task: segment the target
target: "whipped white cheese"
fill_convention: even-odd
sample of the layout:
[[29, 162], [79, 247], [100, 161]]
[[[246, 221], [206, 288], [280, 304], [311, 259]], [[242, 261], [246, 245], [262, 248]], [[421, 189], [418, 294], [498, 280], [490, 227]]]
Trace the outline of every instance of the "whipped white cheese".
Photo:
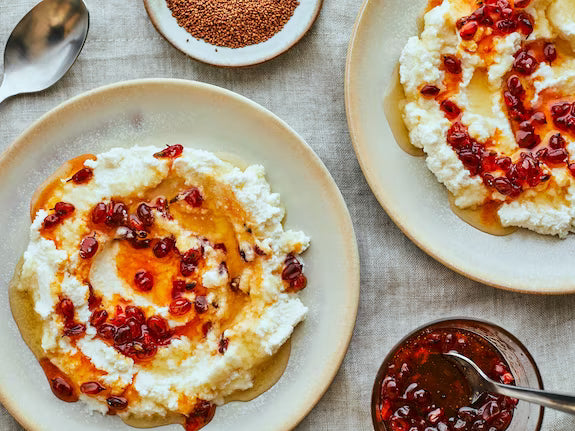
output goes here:
[[[424, 28], [420, 36], [410, 37], [400, 56], [400, 80], [406, 95], [403, 116], [412, 144], [425, 151], [427, 166], [454, 196], [455, 205], [463, 209], [479, 207], [488, 200], [505, 201], [498, 212], [503, 226], [519, 226], [541, 233], [564, 237], [575, 230], [575, 212], [572, 208], [574, 182], [572, 177], [558, 173], [556, 169], [551, 169], [553, 179], [562, 190], [560, 199], [552, 195], [546, 199], [531, 191], [525, 192], [511, 202], [506, 202], [506, 197], [487, 187], [478, 175], [472, 176], [446, 139], [451, 123], [441, 110], [437, 101], [420, 93], [422, 86], [429, 85], [444, 88], [448, 73], [442, 67], [443, 55], [454, 55], [461, 60], [461, 76], [456, 92], [449, 97], [463, 111], [460, 121], [467, 129], [470, 136], [483, 145], [497, 135], [497, 152], [512, 157], [521, 150], [517, 144], [508, 118], [503, 98], [505, 81], [512, 68], [516, 56], [526, 38], [517, 31], [509, 34], [495, 36], [489, 56], [485, 56], [474, 41], [462, 40], [456, 27], [457, 20], [471, 14], [478, 5], [458, 0], [445, 0], [424, 15]], [[570, 17], [575, 16], [575, 3], [571, 0], [533, 0], [525, 11], [534, 18], [534, 28], [526, 41], [564, 39], [575, 45], [575, 25]], [[537, 103], [542, 91], [559, 88], [565, 94], [575, 94], [575, 60], [567, 60], [558, 65], [542, 63], [532, 76], [535, 92], [533, 103]], [[473, 95], [477, 81], [483, 81], [481, 110]], [[569, 145], [572, 140], [564, 136]], [[569, 154], [574, 154], [568, 144]]]
[[[285, 213], [278, 194], [271, 191], [262, 166], [254, 165], [242, 170], [206, 151], [185, 149], [181, 157], [172, 160], [153, 156], [162, 149], [154, 147], [113, 148], [83, 164], [93, 170], [93, 177], [88, 183], [80, 185], [65, 181], [55, 192], [54, 200], [74, 204], [75, 212], [54, 229], [52, 237], [46, 238], [41, 225], [49, 212], [43, 209], [38, 212], [30, 229], [30, 242], [24, 256], [19, 288], [30, 291], [35, 310], [42, 319], [42, 346], [51, 362], [70, 376], [98, 381], [112, 393], [119, 394], [129, 388], [138, 395], [119, 415], [146, 416], [175, 412], [184, 414], [196, 398], [219, 404], [231, 393], [252, 387], [253, 369], [272, 355], [288, 340], [297, 324], [304, 320], [307, 310], [295, 292], [289, 291], [281, 275], [288, 255], [302, 253], [309, 245], [309, 237], [302, 232], [283, 229], [282, 223]], [[230, 275], [222, 265], [227, 253], [199, 232], [189, 230], [177, 218], [171, 219], [154, 210], [156, 228], [173, 237], [179, 250], [202, 249], [204, 262], [200, 280], [211, 308], [211, 328], [203, 338], [191, 340], [185, 334], [173, 338], [166, 346], [160, 346], [152, 360], [140, 363], [125, 355], [99, 337], [96, 328], [89, 323], [92, 311], [89, 307], [90, 286], [112, 318], [118, 300], [141, 308], [147, 316], [162, 316], [173, 330], [186, 322], [170, 313], [169, 302], [161, 304], [152, 296], [142, 294], [120, 275], [116, 263], [120, 245], [116, 238], [123, 233], [122, 228], [97, 235], [101, 247], [92, 259], [89, 280], [76, 277], [86, 261], [79, 256], [79, 245], [90, 231], [86, 226], [95, 205], [115, 199], [138, 199], [173, 176], [182, 179], [186, 188], [208, 183], [229, 191], [244, 215], [243, 219], [229, 218], [246, 262], [237, 287], [244, 299], [231, 324], [220, 327], [219, 319], [229, 319], [231, 314]], [[74, 341], [63, 335], [64, 321], [57, 311], [62, 297], [70, 298], [75, 308], [75, 322], [85, 325], [86, 330], [82, 337]], [[106, 398], [80, 395], [91, 410], [107, 412]], [[230, 342], [225, 353], [217, 352], [224, 337]], [[185, 293], [193, 304], [196, 293]], [[88, 370], [79, 357], [87, 359], [90, 365]], [[250, 233], [251, 240], [246, 240], [245, 231]]]

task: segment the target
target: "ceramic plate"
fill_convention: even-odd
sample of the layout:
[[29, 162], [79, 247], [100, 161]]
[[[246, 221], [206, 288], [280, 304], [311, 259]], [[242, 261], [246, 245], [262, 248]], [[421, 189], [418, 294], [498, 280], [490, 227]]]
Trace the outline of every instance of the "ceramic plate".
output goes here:
[[313, 24], [322, 6], [322, 0], [300, 0], [300, 4], [296, 8], [293, 15], [281, 30], [269, 39], [261, 43], [240, 48], [230, 48], [214, 46], [202, 40], [197, 40], [183, 28], [179, 26], [165, 0], [144, 0], [145, 7], [150, 18], [157, 31], [169, 42], [175, 47], [192, 58], [217, 66], [234, 67], [249, 66], [267, 61], [286, 51], [298, 42], [305, 34]]
[[[184, 80], [140, 80], [116, 84], [83, 94], [54, 109], [29, 128], [0, 158], [0, 204], [4, 218], [0, 226], [0, 236], [3, 242], [3, 257], [0, 261], [1, 282], [0, 309], [4, 324], [0, 325], [0, 344], [2, 348], [2, 366], [0, 370], [0, 400], [25, 428], [31, 431], [68, 431], [134, 430], [117, 418], [98, 415], [89, 416], [80, 403], [72, 404], [63, 403], [54, 397], [39, 366], [21, 338], [10, 313], [7, 288], [16, 264], [27, 244], [29, 227], [28, 206], [34, 189], [59, 166], [68, 159], [84, 153], [98, 153], [115, 146], [181, 144], [191, 147], [234, 154], [249, 163], [262, 163], [266, 168], [272, 189], [280, 194], [287, 211], [286, 226], [302, 230], [312, 237], [311, 247], [304, 255], [309, 284], [300, 296], [309, 309], [308, 318], [296, 329], [292, 341], [292, 352], [286, 372], [273, 388], [251, 402], [234, 402], [219, 408], [213, 421], [204, 430], [267, 431], [291, 430], [309, 412], [329, 386], [343, 360], [354, 326], [359, 296], [359, 271], [357, 247], [350, 217], [339, 190], [323, 164], [307, 144], [281, 120], [260, 106], [237, 94], [209, 85]], [[184, 431], [180, 425], [161, 428], [166, 431]]]
[[574, 235], [565, 240], [539, 235], [523, 229], [504, 237], [493, 236], [482, 232], [461, 221], [450, 209], [446, 190], [426, 167], [424, 158], [410, 156], [397, 145], [386, 120], [383, 107], [384, 96], [392, 83], [400, 53], [409, 37], [418, 34], [418, 22], [426, 7], [426, 0], [408, 2], [397, 0], [367, 0], [358, 17], [349, 48], [346, 69], [346, 108], [352, 140], [363, 171], [374, 193], [389, 215], [406, 235], [427, 253], [447, 266], [471, 278], [496, 287], [531, 293], [575, 293], [575, 267], [573, 263]]

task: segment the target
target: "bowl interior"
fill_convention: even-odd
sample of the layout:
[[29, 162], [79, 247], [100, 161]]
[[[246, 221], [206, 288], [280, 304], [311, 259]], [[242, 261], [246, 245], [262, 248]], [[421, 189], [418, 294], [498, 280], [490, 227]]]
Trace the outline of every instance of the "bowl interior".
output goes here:
[[[416, 329], [402, 339], [390, 352], [384, 360], [378, 372], [373, 386], [371, 407], [373, 427], [377, 431], [390, 431], [383, 422], [377, 420], [376, 410], [380, 400], [380, 388], [387, 371], [387, 367], [396, 352], [405, 341], [420, 332], [429, 329], [463, 329], [481, 336], [486, 339], [498, 350], [509, 365], [511, 371], [516, 381], [516, 385], [538, 389], [543, 389], [542, 379], [538, 368], [533, 358], [524, 345], [509, 332], [498, 326], [485, 321], [462, 318], [455, 318], [436, 321]], [[543, 415], [543, 408], [537, 405], [519, 401], [514, 413], [512, 421], [506, 431], [540, 431]]]

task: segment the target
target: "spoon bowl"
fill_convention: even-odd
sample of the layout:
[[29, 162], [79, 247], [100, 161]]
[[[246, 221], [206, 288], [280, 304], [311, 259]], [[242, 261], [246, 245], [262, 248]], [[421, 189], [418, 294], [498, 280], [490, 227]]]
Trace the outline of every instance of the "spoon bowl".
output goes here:
[[470, 359], [456, 352], [443, 353], [447, 358], [455, 364], [465, 376], [472, 390], [472, 403], [478, 400], [482, 394], [489, 392], [514, 398], [558, 410], [575, 415], [575, 396], [528, 388], [509, 385], [496, 382], [491, 379]]
[[76, 60], [82, 49], [88, 33], [89, 25], [89, 13], [82, 0], [43, 0], [30, 11], [17, 25], [8, 39], [4, 54], [4, 77], [0, 90], [0, 103], [7, 98], [17, 94], [37, 92], [49, 88], [63, 77]]

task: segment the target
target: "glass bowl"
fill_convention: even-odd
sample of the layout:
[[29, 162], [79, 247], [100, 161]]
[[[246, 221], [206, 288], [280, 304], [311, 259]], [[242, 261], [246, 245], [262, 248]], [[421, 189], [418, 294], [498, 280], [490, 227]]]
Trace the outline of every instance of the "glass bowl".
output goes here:
[[[377, 407], [380, 403], [380, 389], [387, 370], [388, 365], [399, 348], [410, 338], [422, 331], [430, 329], [456, 329], [467, 330], [485, 338], [496, 348], [507, 362], [514, 377], [515, 385], [539, 389], [543, 389], [543, 384], [539, 370], [533, 358], [526, 348], [517, 338], [501, 327], [486, 321], [466, 318], [450, 318], [436, 321], [420, 327], [413, 331], [396, 344], [384, 360], [377, 374], [372, 391], [371, 411], [373, 424], [375, 431], [392, 431], [382, 422], [377, 420], [376, 413]], [[506, 431], [540, 431], [543, 417], [543, 408], [537, 405], [519, 401], [513, 415], [512, 420]]]

